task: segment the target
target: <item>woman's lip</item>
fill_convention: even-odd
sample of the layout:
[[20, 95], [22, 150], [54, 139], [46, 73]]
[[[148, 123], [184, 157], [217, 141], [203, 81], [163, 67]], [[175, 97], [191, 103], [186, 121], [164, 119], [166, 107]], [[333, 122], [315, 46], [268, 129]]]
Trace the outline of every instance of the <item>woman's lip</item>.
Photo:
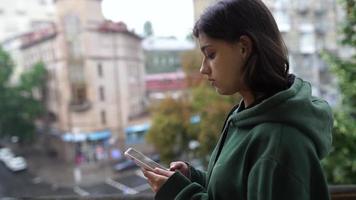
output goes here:
[[215, 87], [215, 80], [213, 79], [208, 79], [213, 87], [214, 85]]

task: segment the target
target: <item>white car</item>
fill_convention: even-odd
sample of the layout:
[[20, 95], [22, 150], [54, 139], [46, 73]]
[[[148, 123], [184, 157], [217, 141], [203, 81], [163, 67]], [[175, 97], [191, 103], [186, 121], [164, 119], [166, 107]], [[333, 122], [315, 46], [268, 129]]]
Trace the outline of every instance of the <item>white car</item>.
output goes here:
[[27, 168], [27, 164], [26, 160], [22, 157], [18, 156], [19, 157], [13, 157], [13, 158], [6, 161], [5, 164], [11, 171], [15, 172], [19, 171], [24, 170]]
[[4, 162], [4, 163], [6, 162], [14, 157], [15, 157], [12, 151], [10, 150], [12, 149], [6, 148], [1, 148], [0, 151], [0, 161]]

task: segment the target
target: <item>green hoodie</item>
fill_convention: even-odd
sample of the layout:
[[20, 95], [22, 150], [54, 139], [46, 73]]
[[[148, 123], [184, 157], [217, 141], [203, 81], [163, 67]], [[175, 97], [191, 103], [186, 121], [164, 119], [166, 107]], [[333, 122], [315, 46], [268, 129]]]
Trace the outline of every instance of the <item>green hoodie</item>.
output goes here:
[[321, 99], [311, 96], [311, 89], [310, 84], [296, 77], [290, 88], [274, 95], [251, 108], [245, 109], [243, 103], [229, 115], [225, 124], [222, 135], [211, 156], [207, 172], [203, 172], [190, 167], [190, 180], [177, 171], [172, 175], [156, 194], [155, 199], [160, 200], [176, 199], [181, 200], [274, 200], [324, 200], [329, 199], [327, 184], [319, 161], [327, 155], [331, 148], [332, 114], [327, 102]]

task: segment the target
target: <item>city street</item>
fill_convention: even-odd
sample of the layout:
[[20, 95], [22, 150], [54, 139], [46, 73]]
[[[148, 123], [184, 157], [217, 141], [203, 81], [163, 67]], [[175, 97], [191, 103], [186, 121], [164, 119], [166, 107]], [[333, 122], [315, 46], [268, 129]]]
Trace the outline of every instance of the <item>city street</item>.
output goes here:
[[1, 161], [0, 164], [0, 197], [27, 197], [60, 196], [81, 196], [104, 195], [131, 195], [143, 193], [148, 193], [153, 194], [143, 176], [142, 172], [136, 167], [123, 171], [117, 172], [111, 171], [111, 165], [98, 165], [97, 167], [87, 169], [83, 166], [82, 171], [82, 181], [76, 185], [73, 181], [72, 166], [46, 157], [40, 153], [36, 153], [32, 150], [22, 154], [25, 156], [29, 164], [27, 170], [14, 173], [8, 169], [6, 167]]
[[130, 171], [127, 171], [123, 174], [112, 178], [108, 178], [105, 182], [91, 185], [68, 187], [58, 187], [42, 181], [41, 178], [35, 176], [28, 171], [25, 171], [14, 173], [9, 170], [1, 163], [0, 166], [0, 175], [1, 179], [0, 184], [0, 197], [23, 197], [58, 196], [80, 196], [103, 195], [118, 195], [122, 194], [131, 195], [142, 193], [152, 193], [146, 181], [142, 176], [142, 173], [137, 168]]
[[23, 171], [15, 173], [7, 169], [3, 163], [0, 163], [0, 197], [24, 197], [41, 196], [64, 195], [75, 195], [76, 193], [70, 188], [57, 188], [50, 185], [42, 182], [39, 178], [37, 178], [31, 174], [27, 171]]

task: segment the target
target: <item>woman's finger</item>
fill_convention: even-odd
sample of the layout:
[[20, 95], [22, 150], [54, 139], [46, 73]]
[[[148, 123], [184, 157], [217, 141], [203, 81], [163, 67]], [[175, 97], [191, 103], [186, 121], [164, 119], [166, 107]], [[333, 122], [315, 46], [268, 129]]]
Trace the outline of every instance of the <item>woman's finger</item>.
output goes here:
[[158, 168], [155, 168], [154, 172], [157, 174], [162, 175], [168, 177], [169, 177], [175, 173], [174, 171], [170, 171]]
[[168, 176], [158, 174], [154, 172], [145, 170], [143, 172], [145, 176], [148, 180], [148, 182], [154, 192], [157, 192], [166, 181], [167, 181], [168, 177]]
[[173, 171], [178, 170], [183, 167], [182, 163], [180, 162], [174, 162], [170, 163], [170, 170]]

